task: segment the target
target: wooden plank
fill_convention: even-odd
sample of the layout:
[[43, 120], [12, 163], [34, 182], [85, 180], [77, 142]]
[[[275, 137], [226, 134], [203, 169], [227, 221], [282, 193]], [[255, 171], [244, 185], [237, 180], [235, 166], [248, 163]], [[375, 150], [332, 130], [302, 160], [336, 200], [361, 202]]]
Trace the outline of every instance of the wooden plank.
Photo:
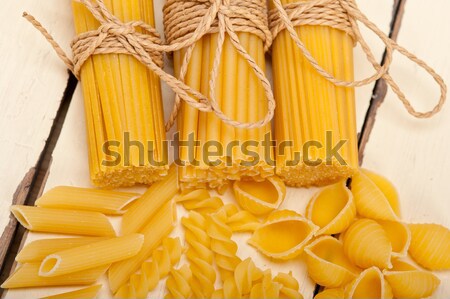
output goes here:
[[[87, 152], [82, 93], [79, 87], [75, 93], [59, 140], [54, 152], [49, 178], [45, 188], [48, 189], [58, 185], [90, 186], [88, 171]], [[306, 268], [304, 262], [300, 259], [282, 263], [275, 263], [255, 253], [253, 249], [246, 244], [247, 234], [240, 234], [235, 238], [239, 245], [239, 255], [244, 258], [249, 256], [253, 256], [257, 265], [263, 268], [271, 268], [275, 272], [292, 270], [301, 285], [301, 291], [305, 298], [312, 298], [315, 285], [307, 276]], [[389, 32], [389, 23], [391, 18], [392, 0], [380, 0], [376, 7], [367, 1], [361, 1], [361, 7], [384, 31]], [[301, 189], [289, 188], [287, 197], [282, 207], [292, 209], [304, 214], [308, 200], [317, 189], [313, 188], [307, 189]], [[12, 290], [7, 291], [5, 298], [27, 298], [47, 295], [70, 290], [69, 288], [40, 288], [42, 289]], [[362, 55], [357, 48], [355, 56], [358, 77], [370, 74], [367, 63], [363, 63]], [[358, 91], [358, 97], [367, 107], [372, 91], [372, 87], [368, 86]], [[170, 111], [172, 98], [170, 90], [163, 88], [166, 120]], [[371, 36], [367, 41], [375, 47], [374, 51], [380, 59], [384, 50], [383, 46], [376, 45]], [[164, 287], [161, 283], [150, 296], [161, 298], [164, 294]], [[161, 3], [157, 2], [156, 14], [157, 28], [161, 28]], [[28, 233], [25, 244], [35, 239], [42, 238], [43, 234]], [[105, 285], [101, 292], [100, 298], [111, 296]], [[365, 112], [364, 105], [358, 105], [359, 113], [363, 119]], [[226, 201], [233, 202], [232, 196], [229, 192], [225, 197]], [[179, 227], [174, 231], [173, 235], [182, 235]], [[117, 228], [119, 224], [118, 219], [112, 218]], [[180, 209], [180, 218], [185, 211]], [[169, 62], [167, 69], [171, 70]], [[138, 187], [137, 191], [144, 191]], [[101, 281], [106, 283], [105, 277]]]
[[38, 1], [31, 1], [27, 2], [10, 0], [3, 3], [0, 12], [0, 28], [4, 28], [0, 37], [0, 64], [1, 68], [0, 77], [0, 126], [2, 130], [0, 155], [4, 158], [0, 166], [0, 233], [6, 227], [9, 217], [9, 207], [12, 203], [14, 192], [27, 172], [36, 165], [44, 147], [69, 78], [65, 65], [61, 63], [45, 40], [26, 20], [21, 17], [25, 9], [43, 21], [51, 33], [67, 48], [73, 31], [70, 2], [55, 0], [50, 0], [44, 5]]
[[[438, 223], [450, 228], [450, 220], [448, 216], [450, 205], [448, 198], [450, 191], [449, 177], [450, 159], [448, 152], [449, 143], [448, 132], [450, 125], [450, 110], [448, 103], [441, 112], [432, 119], [420, 120], [414, 118], [407, 113], [392, 91], [388, 91], [385, 101], [378, 110], [375, 125], [366, 148], [363, 166], [385, 175], [396, 185], [401, 198], [403, 217], [406, 222], [422, 223], [420, 222]], [[430, 64], [446, 81], [450, 83], [450, 59], [448, 52], [450, 45], [450, 22], [446, 14], [450, 8], [450, 2], [443, 0], [434, 1], [432, 5], [428, 2], [417, 0], [407, 0], [398, 42]], [[423, 71], [396, 53], [390, 73], [410, 97], [413, 104], [420, 111], [431, 109], [439, 97], [436, 85]], [[450, 294], [450, 271], [437, 273], [442, 284], [433, 298], [447, 298]]]

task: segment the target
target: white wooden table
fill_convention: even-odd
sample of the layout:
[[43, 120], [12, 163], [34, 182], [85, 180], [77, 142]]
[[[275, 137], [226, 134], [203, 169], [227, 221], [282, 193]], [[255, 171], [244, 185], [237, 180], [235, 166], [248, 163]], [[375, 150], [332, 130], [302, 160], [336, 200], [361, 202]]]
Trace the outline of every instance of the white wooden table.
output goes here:
[[[4, 231], [1, 247], [7, 250], [8, 234], [14, 231], [7, 227], [9, 220], [9, 206], [14, 202], [23, 202], [28, 195], [27, 203], [32, 204], [38, 190], [51, 188], [58, 185], [90, 186], [88, 169], [82, 93], [79, 84], [72, 95], [73, 83], [68, 85], [69, 73], [39, 33], [21, 17], [23, 11], [28, 11], [41, 21], [66, 50], [74, 33], [70, 1], [53, 0], [41, 1], [24, 1], [4, 0], [0, 12], [0, 152], [3, 159], [0, 164], [0, 232]], [[357, 89], [357, 115], [358, 127], [362, 136], [363, 166], [387, 176], [397, 186], [401, 199], [403, 216], [406, 222], [434, 222], [450, 227], [450, 157], [447, 153], [450, 143], [450, 109], [447, 105], [440, 114], [430, 120], [418, 120], [408, 115], [391, 91], [384, 95], [381, 88], [374, 92], [374, 84]], [[450, 5], [448, 0], [423, 1], [419, 0], [404, 0], [399, 2], [392, 0], [357, 0], [362, 11], [385, 32], [389, 33], [392, 27], [398, 31], [397, 41], [426, 61], [450, 83], [450, 20], [448, 16]], [[422, 110], [430, 109], [438, 97], [437, 88], [431, 80], [399, 55], [395, 55], [391, 73], [412, 99], [414, 105]], [[305, 268], [298, 260], [282, 265], [276, 265], [262, 258], [257, 258], [258, 266], [284, 270], [292, 269], [301, 284], [301, 290], [305, 298], [312, 298], [315, 286], [307, 277]], [[284, 206], [302, 212], [314, 189], [290, 189]], [[8, 298], [31, 298], [61, 292], [66, 289], [17, 290], [3, 293]], [[361, 50], [355, 48], [356, 76], [362, 78], [372, 71]], [[437, 273], [442, 282], [434, 298], [450, 298], [450, 272]], [[373, 35], [362, 29], [377, 58], [381, 61], [384, 47]], [[164, 87], [165, 112], [167, 117], [173, 101], [173, 94]], [[156, 1], [157, 29], [162, 33], [162, 0]], [[71, 100], [66, 118], [60, 110], [64, 92], [67, 88], [66, 100]], [[44, 174], [48, 172], [48, 180], [36, 180], [38, 171]], [[245, 257], [251, 250], [244, 246], [238, 253]], [[39, 234], [27, 234], [25, 242], [38, 238]], [[47, 170], [44, 158], [52, 157], [53, 162]], [[54, 125], [56, 115], [63, 126], [59, 136], [59, 125]], [[162, 285], [154, 292], [155, 297], [163, 293]], [[107, 286], [102, 289], [102, 298], [108, 297]], [[25, 183], [20, 186], [21, 193], [13, 194], [25, 177]], [[11, 239], [16, 243], [21, 243], [20, 234]], [[11, 266], [6, 263], [2, 273], [6, 274]], [[244, 237], [237, 236], [237, 240], [244, 244]], [[14, 254], [8, 254], [7, 259], [11, 260]]]

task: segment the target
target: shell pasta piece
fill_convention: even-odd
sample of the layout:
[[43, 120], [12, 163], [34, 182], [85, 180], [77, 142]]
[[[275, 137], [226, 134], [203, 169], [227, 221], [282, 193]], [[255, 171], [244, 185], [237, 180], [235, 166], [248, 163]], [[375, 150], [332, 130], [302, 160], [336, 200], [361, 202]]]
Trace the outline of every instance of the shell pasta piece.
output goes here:
[[391, 265], [392, 246], [388, 237], [382, 226], [373, 220], [369, 219], [360, 219], [353, 223], [345, 233], [343, 238], [344, 252], [352, 263], [361, 268], [368, 268], [372, 266], [376, 266], [382, 269], [389, 268], [393, 265]]
[[189, 266], [185, 264], [178, 269], [172, 269], [166, 282], [166, 288], [168, 292], [165, 298], [184, 299], [191, 298], [192, 294], [192, 290], [191, 286], [192, 282], [192, 274], [191, 270]]
[[345, 291], [345, 298], [354, 299], [388, 299], [393, 298], [393, 296], [391, 288], [384, 278], [383, 275], [379, 269], [375, 267], [371, 267], [363, 271], [356, 279], [346, 286]]
[[361, 171], [359, 171], [352, 176], [351, 185], [351, 191], [353, 194], [356, 206], [357, 212], [360, 215], [367, 218], [394, 221], [399, 221], [398, 217], [390, 203], [382, 191], [366, 174]]
[[63, 238], [41, 239], [36, 240], [31, 242], [24, 247], [16, 256], [15, 260], [20, 263], [35, 262], [41, 262], [44, 258], [50, 254], [63, 250], [81, 246], [108, 239], [107, 237], [79, 237], [77, 238]]
[[344, 289], [340, 288], [332, 288], [330, 289], [326, 289], [315, 296], [314, 299], [344, 299]]
[[61, 251], [48, 255], [42, 262], [39, 271], [39, 276], [50, 277], [62, 275], [97, 267], [102, 265], [109, 264], [132, 257], [137, 254], [140, 250], [144, 241], [144, 236], [140, 234], [131, 234], [126, 236], [114, 238], [107, 240], [101, 241], [78, 247]]
[[59, 186], [51, 189], [38, 199], [37, 199], [35, 204], [39, 207], [50, 208], [68, 209], [94, 211], [112, 215], [119, 215], [124, 213], [128, 208], [140, 195], [139, 193], [123, 192], [90, 188], [84, 188], [69, 186]]
[[409, 224], [412, 238], [410, 247], [409, 248], [409, 253], [416, 262], [427, 269], [436, 270], [446, 270], [450, 269], [450, 230], [442, 225], [434, 224]]
[[440, 280], [432, 273], [427, 271], [423, 271], [411, 263], [404, 260], [394, 259], [393, 262], [393, 268], [389, 270], [384, 270], [383, 273], [385, 278], [391, 287], [395, 298], [423, 298], [431, 296], [440, 284]]
[[326, 287], [338, 287], [343, 286], [352, 280], [356, 278], [360, 271], [357, 267], [352, 264], [349, 259], [345, 256], [343, 244], [338, 240], [330, 236], [322, 236], [315, 240], [304, 248], [309, 276], [317, 283]]
[[406, 257], [408, 249], [410, 245], [411, 239], [411, 234], [409, 229], [407, 225], [401, 222], [392, 221], [388, 221], [378, 220], [377, 222], [382, 226], [388, 237], [391, 243], [392, 247], [392, 256], [399, 257]]
[[[285, 260], [293, 258], [297, 256], [302, 252], [303, 248], [312, 238], [318, 227], [301, 215], [291, 210], [278, 210], [269, 215], [265, 222], [258, 227], [253, 234], [248, 243], [253, 246], [265, 255], [273, 258]], [[295, 231], [295, 234], [291, 233]]]
[[11, 211], [22, 226], [31, 231], [53, 233], [82, 235], [99, 236], [108, 236], [110, 237], [117, 236], [111, 224], [105, 215], [97, 212], [70, 210], [45, 208], [17, 205], [11, 206]]
[[250, 181], [236, 181], [233, 186], [235, 198], [242, 208], [256, 215], [261, 215], [266, 214], [278, 208], [283, 201], [286, 195], [286, 188], [284, 183], [278, 176], [272, 176], [260, 182]]
[[179, 238], [167, 238], [163, 240], [161, 248], [154, 250], [152, 255], [152, 259], [143, 263], [139, 273], [133, 274], [128, 282], [121, 286], [113, 297], [122, 299], [127, 298], [133, 299], [136, 298], [147, 298], [148, 292], [152, 291], [157, 285], [160, 280], [161, 279], [168, 275], [171, 269], [180, 259], [182, 252], [181, 242]]
[[55, 277], [44, 277], [39, 275], [40, 263], [27, 263], [18, 266], [14, 273], [1, 285], [1, 288], [9, 289], [14, 288], [42, 287], [57, 286], [86, 285], [94, 283], [97, 279], [105, 273], [109, 266], [110, 265], [106, 265], [82, 271]]
[[103, 285], [99, 284], [80, 289], [73, 291], [63, 293], [49, 296], [45, 297], [40, 298], [42, 299], [92, 299], [96, 298], [98, 293]]
[[310, 201], [306, 210], [306, 216], [315, 224], [320, 227], [320, 230], [316, 232], [316, 235], [327, 234], [335, 234], [344, 231], [350, 224], [356, 214], [356, 208], [353, 200], [353, 196], [349, 189], [345, 186], [345, 180], [336, 184], [324, 188], [317, 193]]

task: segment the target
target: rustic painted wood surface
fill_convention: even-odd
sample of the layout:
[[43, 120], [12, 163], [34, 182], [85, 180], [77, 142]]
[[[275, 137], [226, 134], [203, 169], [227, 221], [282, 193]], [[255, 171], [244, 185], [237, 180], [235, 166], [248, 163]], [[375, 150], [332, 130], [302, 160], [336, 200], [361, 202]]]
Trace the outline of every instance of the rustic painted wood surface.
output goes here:
[[[407, 221], [433, 221], [449, 225], [443, 211], [449, 210], [443, 199], [450, 187], [445, 186], [446, 165], [450, 166], [450, 159], [445, 160], [445, 141], [443, 135], [448, 126], [445, 122], [445, 112], [430, 124], [410, 118], [395, 101], [393, 96], [389, 95], [377, 118], [373, 136], [368, 145], [364, 165], [385, 174], [395, 182], [403, 199], [403, 211]], [[81, 90], [77, 87], [64, 126], [53, 155], [53, 162], [45, 189], [60, 185], [90, 186], [88, 172], [84, 118]], [[424, 33], [424, 40], [413, 40], [423, 29], [413, 21], [425, 11], [429, 12], [430, 18], [444, 6], [438, 6], [421, 4], [419, 0], [408, 0], [404, 23], [400, 38], [406, 46], [416, 51], [427, 50], [426, 43], [422, 46], [418, 42], [427, 41], [429, 45], [437, 38]], [[392, 15], [393, 0], [374, 1], [360, 0], [358, 4], [368, 17], [381, 27], [387, 33]], [[307, 278], [305, 269], [301, 262], [295, 261], [277, 266], [266, 259], [258, 257], [256, 261], [259, 266], [283, 270], [292, 269], [301, 283], [301, 290], [305, 298], [311, 298], [315, 285]], [[290, 189], [284, 206], [302, 212], [308, 199], [315, 190]], [[6, 298], [31, 298], [65, 291], [70, 288], [53, 288], [48, 289], [13, 290], [6, 293]], [[357, 90], [358, 128], [361, 128], [373, 89], [373, 85]], [[448, 59], [445, 52], [449, 47], [438, 41], [431, 53], [424, 54], [417, 52], [434, 66], [438, 65], [446, 59], [448, 69]], [[355, 51], [356, 67], [356, 77], [361, 78], [370, 74], [371, 68], [366, 62], [361, 51], [357, 47]], [[374, 47], [376, 56], [381, 59], [384, 48], [373, 35], [368, 35], [368, 43]], [[239, 252], [240, 256], [249, 256], [253, 251], [244, 245], [246, 236], [237, 236], [236, 240], [242, 245]], [[172, 99], [170, 91], [165, 88], [166, 118]], [[420, 153], [432, 154], [430, 148], [433, 148], [433, 156], [426, 159], [434, 160], [433, 164], [417, 161], [423, 157]], [[420, 87], [427, 92], [430, 86], [418, 86], [409, 92], [417, 97], [421, 97]], [[26, 238], [25, 243], [38, 238], [42, 238], [43, 234], [29, 233]], [[161, 2], [157, 11], [158, 28], [161, 33]], [[163, 294], [164, 289], [161, 283], [153, 294], [157, 296]], [[441, 298], [450, 291], [442, 286], [439, 295], [434, 298]], [[54, 18], [60, 22], [70, 22], [72, 17], [68, 14], [65, 18]], [[391, 147], [382, 149], [386, 144], [400, 144], [395, 152]], [[408, 148], [409, 158], [404, 156], [404, 146], [409, 144], [415, 145]], [[430, 23], [428, 31], [446, 24]], [[395, 70], [406, 72], [398, 75], [410, 78], [411, 70]], [[103, 286], [101, 298], [106, 298], [108, 294], [107, 286]], [[61, 2], [64, 10], [71, 10], [67, 2]], [[56, 65], [64, 70], [64, 66], [53, 56]], [[443, 276], [443, 284], [450, 282], [448, 277]], [[439, 71], [447, 71], [443, 62]], [[117, 228], [119, 224], [118, 219], [112, 219]], [[24, 4], [17, 3], [21, 11]], [[384, 139], [388, 134], [392, 135], [391, 139]], [[0, 96], [0, 101], [10, 102]], [[404, 37], [410, 31], [410, 39]], [[416, 187], [416, 192], [412, 192], [412, 187]], [[434, 152], [442, 154], [435, 157]], [[178, 228], [173, 234], [180, 233]], [[403, 67], [402, 61], [397, 64]], [[7, 207], [11, 203], [8, 199]], [[416, 85], [409, 83], [410, 87]], [[393, 129], [399, 127], [399, 131]], [[444, 5], [446, 0], [441, 1]], [[364, 34], [368, 31], [363, 29]], [[415, 163], [411, 162], [414, 157]]]
[[69, 77], [66, 68], [54, 54], [50, 46], [36, 31], [32, 26], [21, 17], [22, 13], [26, 10], [43, 20], [50, 32], [67, 48], [73, 33], [71, 10], [67, 2], [58, 0], [48, 0], [44, 6], [40, 1], [3, 1], [0, 11], [0, 70], [0, 153], [3, 159], [0, 165], [0, 233], [3, 231], [9, 220], [9, 207], [13, 199], [14, 192], [29, 170], [35, 166], [42, 151], [59, 107]]
[[[406, 222], [421, 223], [438, 223], [450, 228], [450, 155], [449, 157], [450, 109], [448, 103], [438, 115], [431, 119], [418, 120], [407, 114], [393, 92], [389, 91], [377, 114], [374, 128], [366, 146], [363, 166], [381, 173], [390, 179], [397, 187], [401, 200], [403, 217]], [[449, 54], [450, 44], [450, 20], [447, 15], [450, 8], [450, 2], [445, 0], [437, 0], [432, 3], [419, 0], [407, 0], [402, 23], [398, 38], [398, 42], [426, 61], [441, 75], [448, 84], [450, 80], [450, 58]], [[419, 68], [397, 54], [390, 72], [411, 99], [412, 103], [421, 111], [429, 110], [434, 106], [439, 96], [436, 84]], [[433, 298], [450, 298], [450, 270], [437, 274], [441, 280], [441, 286]]]

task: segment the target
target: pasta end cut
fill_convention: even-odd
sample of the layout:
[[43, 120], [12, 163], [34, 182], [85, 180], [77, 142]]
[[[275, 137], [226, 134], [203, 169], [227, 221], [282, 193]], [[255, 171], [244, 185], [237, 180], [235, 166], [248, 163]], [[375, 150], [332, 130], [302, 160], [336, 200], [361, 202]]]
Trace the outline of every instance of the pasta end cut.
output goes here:
[[48, 256], [43, 260], [39, 269], [39, 276], [47, 277], [52, 276], [52, 275], [56, 270], [59, 266], [61, 262], [61, 260], [60, 256], [53, 254], [52, 254]]
[[21, 209], [21, 206], [13, 205], [15, 206], [11, 206], [10, 210], [13, 214], [17, 220], [22, 226], [31, 231], [33, 228], [32, 226], [25, 215]]

